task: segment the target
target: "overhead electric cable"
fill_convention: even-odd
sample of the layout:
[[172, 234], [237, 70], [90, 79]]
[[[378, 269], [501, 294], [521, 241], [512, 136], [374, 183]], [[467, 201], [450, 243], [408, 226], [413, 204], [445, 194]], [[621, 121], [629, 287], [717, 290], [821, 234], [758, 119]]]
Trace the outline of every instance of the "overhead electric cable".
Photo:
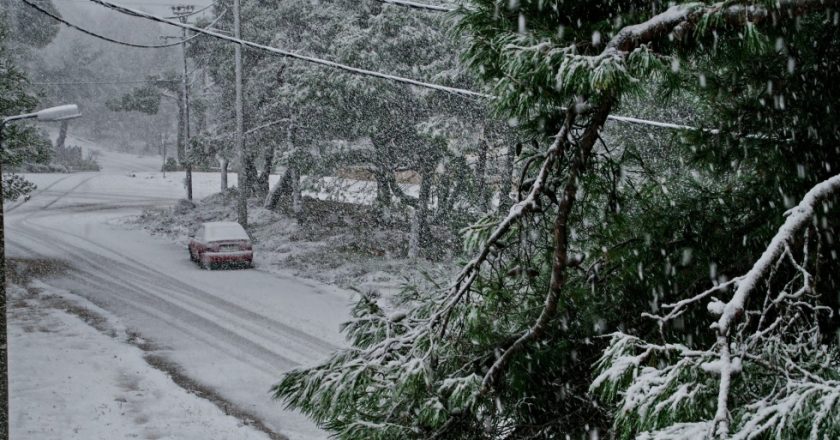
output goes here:
[[[128, 15], [142, 18], [183, 28], [218, 39], [283, 56], [345, 71], [355, 74], [374, 77], [424, 88], [441, 91], [460, 96], [495, 99], [495, 96], [470, 90], [440, 85], [350, 66], [335, 62], [301, 54], [236, 38], [210, 31], [205, 28], [200, 28], [187, 24], [157, 16], [152, 14], [118, 5], [105, 0], [88, 0], [92, 2]], [[715, 134], [721, 133], [716, 129], [706, 129], [690, 126], [616, 115], [609, 115], [608, 119], [619, 122], [680, 130], [700, 131]]]
[[[96, 33], [69, 22], [61, 17], [28, 0], [21, 0], [26, 4], [31, 7], [61, 23], [69, 27], [77, 30], [83, 33], [108, 42], [135, 48], [158, 49], [177, 46], [200, 36], [199, 34], [171, 43], [152, 45], [133, 43], [121, 41]], [[227, 11], [223, 11], [208, 27], [213, 26]]]
[[30, 82], [31, 85], [49, 86], [56, 85], [54, 86], [75, 85], [112, 85], [131, 84], [150, 83], [173, 82], [181, 82], [181, 80], [153, 79], [146, 80], [136, 80], [114, 81], [77, 81], [55, 82]]
[[721, 133], [719, 129], [702, 128], [686, 125], [664, 122], [617, 115], [610, 115], [608, 119], [619, 122], [622, 122], [628, 124], [653, 126], [654, 127], [665, 128], [677, 130], [696, 131], [701, 131], [707, 133], [716, 135]]
[[456, 9], [443, 6], [434, 5], [428, 4], [420, 3], [412, 1], [400, 0], [375, 0], [383, 3], [415, 9], [425, 10], [437, 12], [452, 12]]
[[346, 65], [339, 63], [297, 53], [236, 38], [183, 23], [119, 5], [103, 0], [90, 0], [90, 1], [125, 14], [175, 26], [183, 28], [219, 39], [235, 43], [242, 46], [264, 51], [290, 58], [296, 59], [361, 75], [375, 77], [420, 87], [447, 92], [452, 94], [471, 97], [492, 98], [491, 95], [469, 90], [435, 84]]
[[[123, 0], [127, 3], [136, 5], [155, 6], [166, 6], [168, 7], [172, 5], [172, 1], [163, 1], [157, 2], [147, 1]], [[52, 2], [71, 3], [87, 3], [89, 0], [51, 0]]]

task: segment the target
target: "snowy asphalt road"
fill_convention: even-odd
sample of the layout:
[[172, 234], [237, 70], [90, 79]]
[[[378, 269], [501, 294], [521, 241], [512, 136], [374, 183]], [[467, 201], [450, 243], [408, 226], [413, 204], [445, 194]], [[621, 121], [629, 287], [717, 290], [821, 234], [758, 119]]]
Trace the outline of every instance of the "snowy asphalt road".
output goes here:
[[[301, 415], [287, 410], [268, 396], [269, 388], [287, 369], [316, 362], [344, 343], [337, 328], [347, 318], [352, 294], [316, 283], [255, 270], [203, 271], [189, 261], [184, 246], [118, 225], [125, 216], [138, 214], [143, 207], [170, 205], [183, 195], [178, 173], [163, 179], [155, 171], [159, 161], [112, 153], [102, 153], [103, 172], [56, 175], [30, 175], [40, 188], [28, 202], [9, 205], [6, 215], [8, 257], [63, 259], [70, 269], [45, 282], [84, 297], [118, 317], [121, 322], [151, 344], [153, 354], [179, 366], [182, 373], [277, 432], [295, 440], [327, 437]], [[196, 175], [196, 193], [199, 198], [215, 191], [218, 176], [212, 174]]]

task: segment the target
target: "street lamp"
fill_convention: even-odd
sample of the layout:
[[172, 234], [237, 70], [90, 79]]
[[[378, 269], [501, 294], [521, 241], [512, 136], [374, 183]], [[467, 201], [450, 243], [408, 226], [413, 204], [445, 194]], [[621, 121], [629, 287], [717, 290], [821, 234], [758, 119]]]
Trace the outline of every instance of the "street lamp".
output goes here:
[[[0, 414], [0, 420], [2, 420], [2, 427], [0, 427], [0, 438], [8, 438], [9, 403], [8, 388], [8, 368], [6, 318], [6, 294], [5, 285], [6, 281], [5, 252], [5, 237], [3, 211], [4, 194], [2, 183], [2, 160], [0, 160], [0, 375], [2, 375], [0, 386], [0, 404], [3, 414]], [[37, 112], [4, 117], [0, 121], [0, 155], [2, 151], [3, 132], [7, 123], [25, 119], [36, 119], [40, 121], [62, 121], [76, 118], [82, 116], [76, 104], [68, 104], [44, 109]]]
[[0, 126], [1, 129], [6, 123], [18, 120], [27, 119], [36, 119], [40, 121], [60, 121], [77, 118], [81, 116], [77, 105], [73, 104], [68, 104], [44, 109], [36, 112], [18, 115], [14, 116], [4, 117]]

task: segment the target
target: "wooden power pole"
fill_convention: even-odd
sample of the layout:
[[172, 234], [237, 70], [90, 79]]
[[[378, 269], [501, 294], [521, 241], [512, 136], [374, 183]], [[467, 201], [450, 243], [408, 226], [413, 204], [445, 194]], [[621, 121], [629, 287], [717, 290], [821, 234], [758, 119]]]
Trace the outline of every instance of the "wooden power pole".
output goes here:
[[[182, 28], [182, 41], [181, 45], [183, 58], [182, 97], [184, 131], [183, 135], [185, 162], [184, 160], [185, 172], [185, 182], [188, 200], [192, 200], [193, 196], [192, 185], [192, 167], [190, 149], [190, 124], [189, 101], [188, 72], [188, 65], [186, 51], [186, 44], [187, 32], [186, 28]], [[194, 9], [194, 5], [178, 5], [171, 7], [173, 15], [177, 17], [181, 23], [187, 23], [187, 17], [193, 13]]]
[[[246, 175], [244, 141], [243, 103], [242, 94], [242, 75], [241, 44], [235, 44], [235, 147], [238, 153], [240, 163], [238, 177], [238, 183], [237, 216], [239, 221], [243, 228], [247, 228], [248, 221], [247, 200], [249, 190]], [[240, 0], [233, 0], [234, 36], [237, 39], [241, 39], [240, 25]]]

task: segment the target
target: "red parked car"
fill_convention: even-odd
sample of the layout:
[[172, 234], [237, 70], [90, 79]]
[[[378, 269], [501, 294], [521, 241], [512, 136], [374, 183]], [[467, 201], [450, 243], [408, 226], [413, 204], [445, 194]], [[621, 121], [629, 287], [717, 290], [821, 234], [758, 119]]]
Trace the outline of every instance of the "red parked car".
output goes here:
[[241, 225], [235, 222], [210, 222], [202, 224], [194, 238], [190, 240], [188, 247], [191, 260], [198, 263], [208, 270], [221, 265], [242, 265], [246, 267], [253, 267], [253, 253], [251, 240]]

